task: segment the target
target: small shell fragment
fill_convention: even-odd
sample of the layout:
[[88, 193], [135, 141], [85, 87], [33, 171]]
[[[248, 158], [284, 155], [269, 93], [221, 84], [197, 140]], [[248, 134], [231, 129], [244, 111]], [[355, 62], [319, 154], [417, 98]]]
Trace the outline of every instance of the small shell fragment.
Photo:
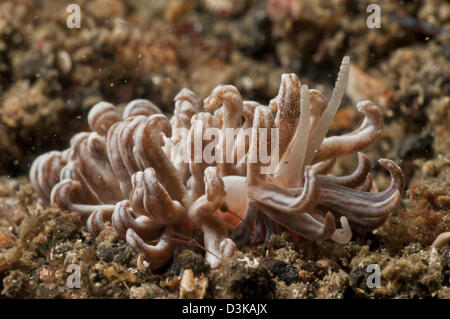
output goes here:
[[207, 278], [202, 275], [198, 278], [194, 277], [193, 270], [189, 269], [184, 270], [180, 284], [180, 298], [187, 298], [202, 299], [205, 295], [208, 282]]
[[72, 67], [72, 61], [70, 56], [68, 52], [63, 50], [62, 51], [58, 51], [57, 56], [57, 65], [59, 69], [63, 74], [67, 74], [71, 71]]

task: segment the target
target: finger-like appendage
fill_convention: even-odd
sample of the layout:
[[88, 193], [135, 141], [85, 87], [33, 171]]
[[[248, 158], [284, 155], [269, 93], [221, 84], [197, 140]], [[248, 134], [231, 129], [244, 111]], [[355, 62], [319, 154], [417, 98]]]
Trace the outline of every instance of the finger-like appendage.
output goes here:
[[322, 195], [321, 200], [328, 200], [332, 198], [337, 201], [344, 200], [351, 198], [357, 199], [367, 202], [380, 202], [385, 201], [393, 195], [395, 191], [403, 192], [405, 185], [405, 177], [400, 167], [395, 162], [385, 159], [380, 159], [379, 163], [388, 170], [391, 176], [391, 181], [390, 186], [381, 192], [375, 193], [355, 189], [335, 184], [327, 184], [322, 190]]
[[127, 119], [131, 117], [141, 115], [146, 117], [150, 116], [154, 114], [162, 114], [161, 110], [152, 102], [148, 100], [144, 99], [135, 99], [127, 104], [122, 115], [123, 119]]
[[208, 251], [206, 254], [205, 259], [210, 265], [212, 269], [217, 268], [222, 265], [223, 261], [227, 258], [233, 257], [234, 253], [236, 250], [236, 244], [229, 238], [225, 238], [220, 242], [219, 249], [215, 247], [209, 247]]
[[372, 174], [369, 173], [366, 178], [365, 182], [361, 185], [358, 187], [356, 187], [356, 189], [364, 192], [370, 192], [372, 190], [373, 186], [373, 178]]
[[[201, 112], [192, 117], [191, 121], [192, 123], [189, 133], [188, 143], [190, 150], [190, 155], [189, 168], [192, 176], [191, 185], [191, 198], [194, 202], [199, 197], [205, 193], [204, 175], [205, 169], [210, 165], [214, 163], [214, 148], [209, 143], [208, 138], [211, 136], [206, 136], [206, 132], [210, 132], [215, 133], [216, 137], [220, 134], [220, 130], [217, 126], [217, 121], [215, 117], [209, 113]], [[206, 148], [209, 147], [209, 155]]]
[[243, 112], [242, 116], [244, 117], [244, 123], [241, 128], [250, 128], [253, 126], [254, 114], [257, 107], [261, 105], [260, 103], [253, 101], [244, 101], [243, 104]]
[[115, 176], [118, 179], [120, 188], [122, 193], [122, 198], [126, 198], [131, 190], [131, 181], [130, 181], [132, 174], [143, 169], [135, 156], [135, 136], [137, 128], [148, 118], [142, 115], [136, 115], [113, 125], [108, 132], [106, 144], [108, 159]]
[[[205, 260], [210, 264], [211, 268], [216, 268], [220, 266], [226, 257], [227, 258], [232, 257], [236, 248], [236, 244], [229, 238], [223, 232], [217, 231], [217, 227], [214, 227], [214, 223], [211, 219], [208, 223], [205, 219], [205, 222], [202, 227], [204, 239], [204, 243], [206, 250]], [[213, 228], [209, 227], [213, 226]]]
[[[218, 85], [212, 92], [204, 101], [204, 108], [211, 111], [222, 105], [221, 109], [217, 110], [214, 114], [218, 122], [222, 122], [221, 134], [220, 134], [218, 143], [215, 148], [215, 151], [219, 159], [217, 166], [219, 169], [219, 173], [223, 176], [235, 174], [236, 166], [235, 150], [236, 146], [236, 142], [234, 134], [227, 134], [227, 129], [238, 128], [242, 127], [243, 103], [242, 97], [237, 88], [232, 85]], [[222, 111], [221, 120], [215, 115]]]
[[234, 148], [232, 153], [233, 163], [235, 163], [235, 170], [229, 173], [233, 175], [246, 176], [247, 164], [247, 156], [253, 131], [252, 127], [253, 125], [255, 110], [260, 104], [256, 102], [250, 101], [244, 101], [243, 104], [244, 104], [243, 113], [244, 122], [241, 127], [237, 131], [237, 133]]
[[69, 179], [64, 179], [54, 186], [52, 190], [50, 198], [52, 203], [56, 203], [61, 209], [67, 209], [65, 210], [80, 212], [83, 216], [87, 217], [98, 208], [104, 211], [104, 214], [112, 214], [113, 208], [114, 210], [114, 205], [104, 205], [86, 204], [82, 201], [80, 199], [81, 186], [80, 182]]
[[340, 244], [345, 244], [349, 242], [351, 240], [352, 236], [352, 232], [350, 226], [346, 217], [342, 216], [340, 219], [342, 229], [336, 229], [332, 236], [331, 235], [331, 239]]
[[[232, 252], [234, 253], [234, 242], [229, 237], [233, 228], [219, 217], [219, 208], [224, 204], [215, 196], [211, 194], [210, 195], [215, 201], [209, 201], [205, 195], [202, 196], [195, 201], [188, 211], [189, 218], [197, 227], [201, 228], [207, 253], [205, 258], [211, 265], [211, 267], [218, 267], [225, 258]], [[210, 182], [208, 187], [214, 187], [221, 183]]]
[[201, 106], [200, 105], [200, 101], [194, 92], [186, 88], [183, 88], [174, 98], [174, 102], [179, 102], [184, 101], [189, 102], [196, 111], [199, 111]]
[[90, 127], [92, 131], [97, 132], [99, 135], [106, 136], [109, 129], [113, 124], [121, 120], [120, 116], [116, 108], [111, 104], [107, 102], [102, 101], [93, 106], [88, 115], [88, 122]]
[[318, 174], [325, 175], [332, 169], [335, 164], [336, 160], [337, 159], [333, 158], [328, 160], [319, 162], [312, 165], [313, 170]]
[[226, 195], [225, 187], [223, 179], [217, 174], [217, 169], [214, 167], [208, 167], [205, 171], [204, 177], [205, 189], [206, 199], [211, 202], [223, 201]]
[[101, 201], [97, 195], [89, 186], [85, 181], [83, 176], [78, 167], [79, 167], [78, 163], [74, 162], [70, 162], [64, 166], [60, 173], [60, 181], [66, 180], [70, 180], [78, 182], [80, 186], [77, 191], [77, 197], [76, 199], [77, 203], [87, 204], [100, 205]]
[[359, 198], [352, 197], [338, 193], [334, 193], [331, 195], [328, 191], [323, 191], [318, 205], [320, 209], [328, 210], [338, 215], [347, 217], [348, 220], [353, 224], [357, 225], [361, 228], [370, 229], [374, 229], [383, 224], [393, 210], [397, 207], [400, 202], [400, 193], [397, 189], [393, 194], [384, 200], [380, 201], [370, 201]]
[[188, 89], [184, 88], [175, 96], [175, 106], [174, 113], [170, 121], [172, 129], [172, 135], [170, 139], [165, 136], [165, 145], [162, 147], [165, 153], [176, 168], [184, 184], [190, 176], [189, 163], [186, 159], [187, 159], [186, 149], [189, 142], [186, 141], [186, 130], [190, 129], [191, 125], [191, 120], [193, 116], [200, 112], [200, 102], [194, 93]]
[[[119, 150], [119, 146], [121, 142], [119, 137], [121, 128], [129, 122], [124, 121], [124, 122], [115, 123], [108, 131], [106, 146], [107, 146], [107, 151], [109, 162], [116, 178], [118, 182], [123, 198], [127, 197], [132, 188], [131, 184], [129, 172], [127, 168], [124, 163], [122, 156]], [[128, 121], [133, 121], [129, 119]]]
[[397, 190], [387, 198], [376, 201], [364, 199], [334, 191], [326, 189], [323, 189], [319, 202], [319, 206], [328, 208], [330, 211], [338, 213], [338, 212], [347, 211], [348, 213], [343, 215], [350, 214], [355, 217], [371, 218], [384, 216], [392, 211], [398, 205], [400, 198], [399, 191]]
[[62, 152], [52, 151], [53, 152], [46, 153], [36, 158], [31, 167], [29, 176], [34, 190], [35, 190], [39, 197], [41, 199], [46, 203], [50, 202], [50, 196], [52, 188], [59, 182], [60, 173], [65, 164], [66, 164], [62, 156]]
[[[273, 109], [278, 109], [276, 118], [275, 119], [275, 124], [279, 131], [279, 145], [280, 157], [282, 157], [295, 133], [298, 125], [300, 112], [300, 96], [301, 84], [299, 79], [295, 74], [291, 73], [292, 74], [282, 74], [279, 91], [277, 97], [270, 101], [270, 107]], [[307, 130], [309, 130], [309, 115], [308, 118], [308, 126]], [[308, 108], [310, 107], [308, 103]], [[309, 100], [309, 93], [308, 98]]]
[[194, 202], [190, 207], [188, 211], [188, 215], [191, 221], [193, 221], [198, 227], [202, 227], [202, 226], [211, 222], [211, 228], [217, 228], [217, 232], [228, 233], [229, 228], [226, 224], [222, 222], [218, 216], [212, 216], [219, 210], [221, 203], [220, 201], [212, 202], [208, 201], [205, 194]]
[[207, 110], [212, 111], [218, 108], [223, 103], [223, 128], [236, 128], [241, 126], [241, 118], [243, 110], [243, 102], [242, 97], [239, 91], [235, 86], [231, 85], [218, 85], [204, 101], [204, 108]]
[[131, 214], [131, 206], [129, 200], [124, 200], [117, 203], [114, 208], [114, 212], [112, 216], [112, 224], [115, 230], [121, 238], [125, 238], [128, 229], [133, 229], [138, 235], [141, 238], [145, 241], [155, 240], [160, 236], [163, 230], [164, 226], [160, 223], [145, 216], [140, 216], [135, 219]]
[[77, 191], [80, 189], [81, 185], [78, 181], [68, 179], [64, 179], [57, 184], [52, 190], [51, 195], [51, 202], [56, 204], [62, 209], [66, 209], [71, 210], [72, 205], [75, 203], [73, 198], [77, 196]]
[[[142, 122], [147, 118], [143, 116], [133, 116], [122, 122], [118, 134], [118, 150], [120, 155], [120, 159], [125, 167], [128, 173], [129, 178], [136, 172], [143, 168], [138, 164], [134, 154], [135, 142], [134, 137], [137, 129]], [[116, 150], [111, 150], [112, 153]]]
[[191, 119], [194, 115], [200, 111], [200, 102], [196, 95], [190, 90], [184, 87], [174, 98], [175, 104], [174, 114], [171, 120], [171, 124], [173, 129], [178, 128], [189, 128], [191, 123]]
[[325, 138], [318, 150], [314, 158], [314, 161], [322, 161], [332, 157], [336, 157], [352, 153], [360, 150], [372, 143], [381, 132], [383, 127], [384, 117], [381, 109], [372, 102], [370, 101], [365, 101], [358, 103], [357, 107], [360, 112], [364, 113], [365, 118], [360, 128], [353, 132], [340, 136], [336, 136]]
[[400, 167], [394, 162], [390, 160], [386, 159], [379, 159], [378, 161], [384, 168], [388, 170], [391, 176], [391, 182], [390, 186], [384, 191], [380, 193], [382, 193], [389, 194], [396, 190], [398, 190], [402, 193], [404, 191], [406, 184], [406, 180], [404, 175]]
[[362, 153], [358, 153], [358, 158], [359, 162], [357, 167], [351, 175], [347, 176], [337, 177], [331, 176], [317, 175], [319, 181], [322, 186], [326, 187], [326, 185], [334, 184], [354, 188], [361, 185], [365, 183], [369, 172], [371, 167], [370, 162], [366, 155]]
[[173, 199], [187, 204], [188, 199], [187, 191], [176, 169], [161, 148], [164, 144], [163, 135], [170, 137], [171, 133], [171, 127], [169, 121], [164, 115], [156, 114], [145, 119], [137, 129], [135, 135], [135, 144], [134, 153], [141, 170], [143, 170], [150, 167], [154, 169], [159, 180]]
[[259, 186], [255, 186], [249, 187], [249, 197], [252, 201], [260, 203], [267, 207], [284, 214], [291, 215], [298, 215], [315, 207], [319, 201], [320, 191], [320, 186], [314, 171], [310, 166], [305, 168], [305, 186], [302, 188], [298, 188], [302, 191], [300, 195], [297, 195], [287, 189], [271, 184], [267, 184]]
[[293, 231], [304, 238], [311, 240], [324, 240], [330, 238], [335, 233], [336, 227], [335, 221], [333, 216], [331, 213], [327, 213], [324, 218], [320, 218], [314, 217], [306, 211], [301, 211], [295, 215], [282, 213], [260, 202], [255, 201], [251, 203], [259, 209], [271, 219], [277, 223]]
[[105, 213], [100, 209], [96, 209], [90, 214], [86, 224], [89, 232], [92, 236], [96, 237], [102, 231], [106, 229], [107, 229], [111, 228], [105, 224], [104, 217], [105, 217], [103, 213]]
[[[271, 140], [272, 135], [270, 131], [274, 126], [274, 121], [271, 109], [264, 106], [258, 106], [255, 111], [252, 130], [253, 130], [250, 142], [247, 159], [247, 179], [248, 185], [257, 185], [263, 182], [268, 177], [264, 174], [262, 174], [262, 168], [265, 167], [269, 168], [272, 164], [278, 166], [278, 162], [272, 161], [274, 154], [271, 154], [272, 148], [272, 138]], [[264, 157], [269, 157], [269, 162], [266, 162]], [[264, 131], [266, 133], [265, 140], [263, 135]], [[278, 148], [273, 151], [278, 153]], [[274, 172], [276, 168], [274, 167]]]
[[301, 87], [300, 108], [300, 118], [295, 132], [281, 160], [277, 173], [277, 184], [286, 187], [300, 187], [303, 183], [303, 174], [304, 170], [303, 167], [305, 155], [308, 144], [310, 117], [310, 96], [308, 86], [304, 85]]
[[164, 233], [158, 241], [156, 245], [150, 245], [143, 241], [133, 229], [128, 229], [126, 235], [126, 239], [127, 243], [132, 250], [137, 254], [142, 254], [145, 260], [149, 261], [149, 268], [152, 270], [157, 270], [166, 264], [172, 258], [175, 245], [170, 242], [170, 238], [168, 234]]
[[165, 225], [176, 224], [186, 217], [186, 209], [177, 201], [172, 199], [170, 195], [159, 181], [153, 168], [149, 168], [142, 172], [137, 172], [132, 176], [133, 189], [130, 194], [129, 199], [134, 210], [141, 215], [145, 215]]
[[71, 141], [71, 151], [68, 165], [73, 165], [75, 175], [71, 178], [80, 182], [83, 190], [95, 203], [102, 204], [111, 204], [122, 198], [121, 192], [114, 187], [116, 180], [112, 169], [108, 161], [106, 150], [106, 138], [93, 131], [92, 133], [81, 133], [76, 135]]
[[[322, 144], [334, 117], [339, 107], [344, 94], [348, 79], [350, 63], [350, 58], [346, 55], [343, 59], [332, 96], [328, 104], [314, 128], [311, 132], [305, 162], [308, 166], [315, 157], [317, 151]], [[318, 158], [316, 161], [320, 161]]]

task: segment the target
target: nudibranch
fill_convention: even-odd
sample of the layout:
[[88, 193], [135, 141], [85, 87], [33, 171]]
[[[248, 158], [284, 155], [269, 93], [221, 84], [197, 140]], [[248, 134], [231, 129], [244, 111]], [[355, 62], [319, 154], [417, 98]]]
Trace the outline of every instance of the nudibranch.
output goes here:
[[[309, 240], [333, 240], [343, 245], [351, 239], [353, 230], [370, 231], [380, 227], [399, 204], [405, 181], [401, 168], [389, 159], [380, 159], [379, 163], [390, 172], [391, 184], [385, 191], [375, 192], [368, 157], [359, 151], [373, 142], [383, 129], [383, 112], [371, 101], [358, 102], [357, 108], [365, 117], [358, 129], [344, 135], [325, 137], [343, 97], [349, 73], [349, 57], [344, 57], [332, 95], [329, 101], [318, 91], [303, 85], [295, 74], [283, 74], [278, 94], [268, 106], [252, 101], [244, 101], [238, 89], [231, 85], [217, 86], [202, 103], [191, 90], [184, 89], [176, 96], [174, 114], [169, 120], [153, 102], [141, 99], [130, 102], [121, 114], [111, 103], [99, 102], [89, 111], [88, 120], [91, 131], [78, 133], [71, 140], [69, 148], [61, 152], [53, 151], [39, 156], [32, 165], [29, 179], [43, 203], [55, 203], [62, 209], [80, 212], [87, 220], [87, 228], [94, 235], [111, 226], [126, 241], [132, 250], [146, 259], [152, 270], [157, 270], [170, 262], [180, 244], [180, 238], [198, 238], [203, 240], [207, 260], [213, 268], [220, 266], [224, 259], [233, 255], [237, 247], [267, 239], [275, 232], [285, 229]], [[359, 163], [353, 174], [338, 177], [328, 175], [337, 157], [357, 152]], [[215, 156], [213, 161], [201, 157], [208, 151]], [[211, 142], [211, 129], [216, 135], [215, 144]]]

